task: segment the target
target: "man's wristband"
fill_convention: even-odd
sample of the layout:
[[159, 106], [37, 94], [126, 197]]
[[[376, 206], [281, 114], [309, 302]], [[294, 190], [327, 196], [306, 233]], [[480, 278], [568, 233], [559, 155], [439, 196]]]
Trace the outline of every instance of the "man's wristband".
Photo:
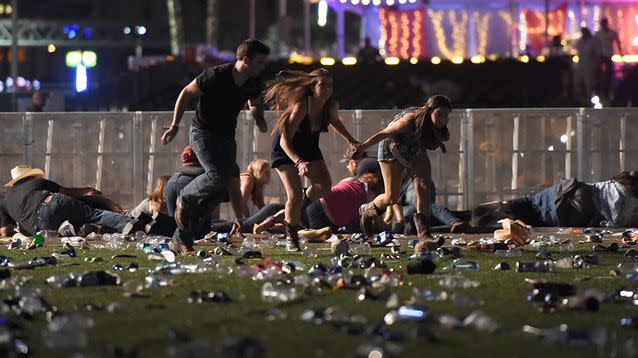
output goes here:
[[179, 126], [176, 124], [172, 124], [171, 123], [170, 128], [174, 128], [179, 129]]

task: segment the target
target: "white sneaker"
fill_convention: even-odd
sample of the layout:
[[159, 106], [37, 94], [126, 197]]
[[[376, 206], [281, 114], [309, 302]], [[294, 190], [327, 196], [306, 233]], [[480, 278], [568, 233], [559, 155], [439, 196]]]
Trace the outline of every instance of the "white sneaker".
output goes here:
[[58, 229], [58, 234], [62, 237], [71, 237], [76, 236], [76, 234], [74, 226], [67, 220], [65, 220], [60, 226]]

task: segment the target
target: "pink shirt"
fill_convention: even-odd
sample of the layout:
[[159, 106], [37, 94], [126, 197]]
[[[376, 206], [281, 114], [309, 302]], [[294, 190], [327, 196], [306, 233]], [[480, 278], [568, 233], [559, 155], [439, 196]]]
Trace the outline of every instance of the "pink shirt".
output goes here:
[[366, 191], [365, 184], [358, 180], [344, 179], [332, 187], [330, 192], [321, 199], [326, 214], [337, 227], [345, 226], [353, 222], [359, 216], [359, 207], [368, 201]]

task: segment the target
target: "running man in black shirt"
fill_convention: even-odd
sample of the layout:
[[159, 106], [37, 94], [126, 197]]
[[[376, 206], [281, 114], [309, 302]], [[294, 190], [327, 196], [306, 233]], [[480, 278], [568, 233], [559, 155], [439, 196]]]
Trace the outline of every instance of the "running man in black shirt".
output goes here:
[[[239, 175], [236, 163], [236, 153], [235, 130], [238, 114], [248, 101], [250, 111], [261, 132], [267, 132], [267, 127], [263, 114], [263, 106], [260, 97], [266, 85], [259, 76], [265, 67], [265, 60], [270, 51], [268, 47], [258, 40], [248, 39], [238, 47], [236, 55], [237, 62], [206, 69], [181, 91], [175, 106], [171, 125], [167, 127], [162, 137], [162, 143], [168, 144], [178, 132], [179, 124], [188, 103], [194, 98], [199, 97], [196, 113], [189, 131], [189, 141], [206, 173], [197, 177], [183, 189], [177, 201], [175, 219], [178, 225], [174, 238], [178, 250], [184, 254], [193, 254], [193, 239], [203, 234], [208, 227], [207, 222], [213, 209], [221, 203], [229, 189], [231, 178]], [[240, 209], [239, 197], [231, 196], [232, 209]], [[235, 210], [238, 225], [243, 218], [240, 210]]]

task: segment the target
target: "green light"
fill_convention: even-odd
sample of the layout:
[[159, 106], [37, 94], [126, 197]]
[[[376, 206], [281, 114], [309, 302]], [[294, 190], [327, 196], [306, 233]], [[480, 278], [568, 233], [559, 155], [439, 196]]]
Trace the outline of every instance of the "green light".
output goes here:
[[84, 51], [82, 54], [82, 62], [84, 66], [88, 68], [92, 68], [96, 66], [97, 62], [97, 56], [95, 52], [91, 51]]
[[92, 68], [96, 66], [97, 62], [97, 54], [93, 51], [83, 51], [78, 50], [74, 51], [70, 51], [66, 53], [66, 66], [70, 68], [75, 68], [81, 63], [87, 68]]
[[67, 51], [65, 58], [66, 66], [70, 68], [75, 68], [79, 64], [82, 62], [82, 52], [80, 51], [69, 51], [68, 53]]

